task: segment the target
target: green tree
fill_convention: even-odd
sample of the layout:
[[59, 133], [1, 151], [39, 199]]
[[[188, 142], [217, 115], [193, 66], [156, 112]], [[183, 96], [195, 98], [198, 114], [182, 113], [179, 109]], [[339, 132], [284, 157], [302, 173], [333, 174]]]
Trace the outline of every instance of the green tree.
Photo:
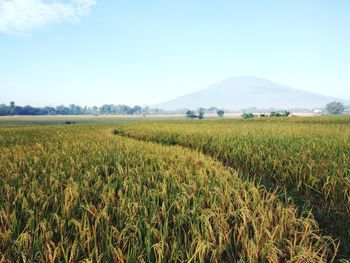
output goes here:
[[98, 107], [97, 106], [93, 106], [92, 109], [92, 113], [96, 115], [97, 113], [98, 115]]
[[189, 118], [193, 119], [195, 117], [195, 113], [194, 112], [189, 110], [189, 111], [186, 112], [186, 117]]
[[12, 101], [10, 103], [10, 115], [15, 115], [16, 107], [15, 108], [15, 103], [16, 102]]
[[285, 110], [284, 112], [283, 110], [283, 115], [287, 117], [291, 114], [289, 111]]
[[326, 109], [329, 114], [332, 115], [339, 115], [343, 114], [343, 113], [345, 109], [344, 104], [339, 102], [333, 101], [335, 102], [332, 102], [326, 105]]
[[204, 119], [204, 117], [205, 113], [203, 108], [201, 108], [200, 107], [199, 112], [198, 118], [200, 119]]
[[112, 105], [106, 104], [105, 104], [101, 106], [100, 109], [101, 114], [112, 114], [112, 109], [113, 109]]
[[140, 106], [137, 105], [135, 106], [131, 109], [131, 113], [132, 115], [136, 114], [137, 115], [141, 113], [142, 109]]
[[7, 105], [3, 104], [0, 104], [0, 116], [10, 115], [10, 109]]
[[217, 114], [219, 117], [223, 117], [224, 115], [224, 110], [217, 110]]
[[243, 118], [246, 119], [254, 118], [254, 114], [249, 112], [244, 112], [242, 115]]

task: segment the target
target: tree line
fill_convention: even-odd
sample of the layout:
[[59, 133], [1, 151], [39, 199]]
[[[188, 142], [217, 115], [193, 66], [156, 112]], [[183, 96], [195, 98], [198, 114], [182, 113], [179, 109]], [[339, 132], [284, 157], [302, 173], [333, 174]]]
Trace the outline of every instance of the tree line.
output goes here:
[[[196, 111], [186, 109], [174, 111], [166, 111], [162, 109], [146, 107], [142, 107], [137, 105], [131, 107], [127, 105], [123, 105], [105, 104], [99, 107], [95, 106], [89, 107], [87, 106], [83, 107], [73, 104], [66, 106], [62, 105], [54, 107], [50, 106], [40, 107], [33, 107], [29, 105], [25, 106], [17, 106], [13, 101], [8, 105], [0, 104], [0, 116], [19, 115], [148, 115], [171, 114], [186, 114], [186, 117], [192, 119], [198, 118], [199, 119], [203, 119], [205, 114], [209, 113], [210, 114], [216, 113], [219, 117], [223, 117], [226, 111], [223, 110], [216, 107], [204, 108], [200, 108]], [[322, 110], [322, 114], [338, 115], [345, 114], [350, 114], [350, 106], [346, 106], [342, 103], [338, 102], [331, 102]], [[270, 116], [285, 116], [286, 111], [281, 111], [279, 112], [271, 112]], [[244, 111], [246, 114], [252, 111]]]
[[89, 107], [88, 106], [82, 107], [78, 105], [72, 104], [68, 106], [61, 105], [56, 107], [47, 106], [43, 107], [33, 107], [29, 105], [25, 106], [19, 106], [15, 105], [15, 102], [10, 102], [10, 105], [0, 104], [0, 116], [17, 115], [101, 115], [120, 115], [129, 115], [152, 114], [161, 114], [163, 110], [157, 109], [152, 109], [148, 107], [143, 108], [137, 105], [132, 107], [125, 105], [121, 105], [105, 104], [99, 107], [95, 106]]

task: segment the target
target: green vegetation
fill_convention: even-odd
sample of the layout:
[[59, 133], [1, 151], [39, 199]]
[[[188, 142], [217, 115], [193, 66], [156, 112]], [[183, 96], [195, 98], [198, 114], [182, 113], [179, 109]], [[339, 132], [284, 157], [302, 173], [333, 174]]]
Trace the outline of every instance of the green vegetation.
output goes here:
[[270, 113], [270, 117], [288, 117], [290, 114], [290, 112], [286, 110], [278, 112], [272, 112]]
[[333, 115], [340, 115], [344, 113], [345, 109], [345, 108], [344, 104], [343, 104], [339, 102], [334, 102], [330, 103], [326, 105], [326, 109], [328, 113], [328, 114]]
[[152, 114], [158, 114], [165, 111], [158, 109], [151, 109], [148, 107], [141, 108], [141, 107], [137, 105], [132, 107], [125, 105], [121, 105], [105, 104], [99, 107], [96, 106], [88, 107], [87, 106], [83, 107], [78, 105], [72, 104], [68, 106], [61, 105], [56, 107], [47, 106], [43, 107], [33, 107], [29, 105], [23, 106], [18, 106], [12, 101], [10, 105], [0, 104], [0, 116], [21, 115], [129, 115]]
[[254, 115], [253, 113], [249, 112], [245, 112], [242, 114], [242, 118], [245, 119], [249, 119], [254, 118], [258, 116], [262, 118], [265, 117], [286, 117], [290, 116], [291, 113], [289, 111], [285, 110], [283, 111], [273, 111], [268, 115], [264, 113], [260, 113], [259, 115]]
[[258, 118], [251, 120], [227, 120], [192, 122], [184, 121], [148, 122], [90, 125], [67, 125], [0, 128], [0, 262], [194, 262], [328, 262], [350, 256], [344, 245], [349, 235], [350, 174], [350, 117], [326, 117], [322, 118]]
[[205, 115], [204, 109], [200, 109], [199, 108], [198, 113], [197, 115], [195, 111], [190, 111], [190, 110], [186, 112], [186, 118], [193, 119], [204, 119], [204, 115]]
[[223, 117], [225, 112], [223, 111], [225, 110], [217, 110], [217, 114], [219, 117]]
[[253, 113], [247, 112], [246, 112], [242, 114], [243, 119], [247, 119], [254, 118], [255, 117]]

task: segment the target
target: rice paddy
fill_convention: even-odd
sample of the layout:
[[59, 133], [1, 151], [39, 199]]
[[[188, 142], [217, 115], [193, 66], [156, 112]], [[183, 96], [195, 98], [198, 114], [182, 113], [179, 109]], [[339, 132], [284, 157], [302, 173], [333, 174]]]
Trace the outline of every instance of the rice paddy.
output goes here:
[[158, 121], [123, 123], [31, 126], [27, 127], [0, 127], [0, 262], [326, 262], [350, 259], [347, 243], [350, 239], [350, 118], [290, 118], [274, 120]]

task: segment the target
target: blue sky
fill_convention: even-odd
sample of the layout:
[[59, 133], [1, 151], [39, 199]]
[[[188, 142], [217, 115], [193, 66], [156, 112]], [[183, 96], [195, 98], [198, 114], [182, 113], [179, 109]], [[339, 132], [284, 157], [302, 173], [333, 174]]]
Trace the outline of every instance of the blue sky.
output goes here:
[[350, 99], [350, 1], [302, 0], [231, 1], [227, 0], [206, 1], [202, 0], [109, 0], [75, 0], [67, 1], [21, 0], [0, 0], [0, 104], [13, 100], [20, 105], [30, 104], [35, 106], [64, 104], [99, 105], [106, 103], [140, 105], [157, 103], [202, 88], [227, 77], [254, 75], [297, 88], [332, 96]]

